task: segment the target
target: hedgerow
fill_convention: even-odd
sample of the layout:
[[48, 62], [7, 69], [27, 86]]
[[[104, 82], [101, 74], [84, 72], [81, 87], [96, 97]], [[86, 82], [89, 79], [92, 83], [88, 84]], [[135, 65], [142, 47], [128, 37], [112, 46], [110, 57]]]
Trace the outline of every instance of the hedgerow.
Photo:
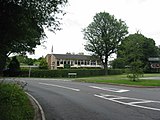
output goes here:
[[[105, 75], [105, 73], [103, 69], [65, 69], [51, 70], [47, 70], [33, 69], [32, 71], [31, 69], [30, 76], [31, 77], [47, 78], [63, 78], [68, 77], [68, 73], [77, 73], [77, 77], [85, 77], [96, 76], [100, 76]], [[119, 69], [114, 70], [111, 69], [111, 71], [110, 69], [108, 73], [111, 75], [120, 74], [124, 73], [123, 72], [123, 71]], [[24, 68], [21, 72], [20, 77], [28, 77], [29, 73], [29, 70], [25, 69]]]

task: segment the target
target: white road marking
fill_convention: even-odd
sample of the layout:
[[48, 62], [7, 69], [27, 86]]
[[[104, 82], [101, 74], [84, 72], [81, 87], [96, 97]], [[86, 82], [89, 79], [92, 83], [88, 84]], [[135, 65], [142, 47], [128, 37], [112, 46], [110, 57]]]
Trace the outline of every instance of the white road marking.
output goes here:
[[143, 100], [144, 101], [133, 102], [127, 103], [131, 105], [143, 103], [148, 103], [153, 102], [155, 101]]
[[101, 87], [93, 86], [89, 86], [89, 87], [101, 90], [109, 91], [118, 93], [127, 92], [131, 90], [120, 89], [114, 88]]
[[57, 87], [65, 89], [71, 90], [79, 92], [80, 90], [81, 89], [77, 89], [69, 87], [62, 86], [54, 84], [51, 84], [39, 82], [39, 84], [50, 86]]
[[[160, 101], [145, 100], [143, 99], [132, 98], [119, 96], [111, 95], [106, 95], [102, 94], [98, 95], [96, 94], [93, 96], [100, 98], [112, 101], [118, 103], [125, 105], [134, 106], [132, 107], [137, 107], [141, 108], [146, 109], [157, 111], [160, 111], [160, 108], [148, 107], [147, 107], [144, 105], [139, 105], [142, 103], [147, 103], [145, 104], [150, 103], [156, 103], [160, 104]], [[124, 102], [119, 100], [122, 99], [120, 100], [124, 99], [133, 100], [138, 100], [135, 102]]]

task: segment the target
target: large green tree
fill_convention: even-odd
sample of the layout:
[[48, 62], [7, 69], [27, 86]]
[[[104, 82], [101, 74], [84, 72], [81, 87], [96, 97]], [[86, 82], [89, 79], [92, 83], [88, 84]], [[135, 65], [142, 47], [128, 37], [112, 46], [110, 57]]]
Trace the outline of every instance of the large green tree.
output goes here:
[[88, 25], [88, 27], [83, 30], [84, 35], [84, 39], [88, 40], [87, 41], [85, 47], [86, 50], [91, 52], [95, 54], [94, 55], [98, 56], [104, 66], [104, 68], [106, 72], [107, 75], [108, 73], [108, 57], [117, 50], [117, 48], [122, 40], [123, 40], [125, 36], [128, 32], [128, 28], [125, 23], [120, 18], [119, 20], [114, 17], [114, 16], [109, 14], [109, 13], [104, 12], [100, 12], [95, 15], [92, 22]]
[[154, 40], [150, 38], [148, 38], [143, 35], [139, 33], [134, 33], [136, 34], [132, 34], [127, 37], [122, 41], [120, 46], [118, 50], [117, 58], [119, 59], [123, 59], [123, 63], [125, 60], [124, 68], [125, 66], [129, 66], [133, 63], [132, 62], [138, 61], [142, 63], [141, 66], [143, 68], [147, 67], [148, 63], [148, 58], [151, 57], [155, 57], [159, 56], [159, 49], [156, 45]]
[[4, 68], [7, 56], [11, 53], [25, 53], [26, 51], [31, 52], [33, 52], [36, 45], [40, 45], [42, 39], [45, 35], [44, 30], [44, 28], [48, 28], [50, 30], [54, 32], [60, 29], [59, 24], [60, 26], [60, 18], [56, 15], [60, 13], [64, 14], [63, 9], [62, 11], [63, 6], [67, 3], [67, 0], [0, 0], [0, 52], [0, 72], [2, 72], [3, 68]]

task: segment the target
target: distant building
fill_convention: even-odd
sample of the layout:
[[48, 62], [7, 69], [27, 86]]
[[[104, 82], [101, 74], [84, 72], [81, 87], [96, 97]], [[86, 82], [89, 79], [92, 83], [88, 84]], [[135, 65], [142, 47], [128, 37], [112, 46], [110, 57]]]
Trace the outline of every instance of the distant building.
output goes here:
[[152, 58], [148, 58], [148, 60], [150, 63], [150, 67], [154, 69], [159, 69], [160, 67], [160, 57], [150, 57]]
[[102, 68], [102, 66], [101, 62], [97, 59], [91, 56], [87, 55], [82, 55], [66, 54], [53, 54], [53, 50], [52, 49], [52, 54], [47, 54], [46, 56], [46, 60], [48, 64], [50, 70], [51, 69], [65, 68], [69, 67], [70, 68], [88, 68], [86, 67], [91, 68], [89, 67], [98, 68]]

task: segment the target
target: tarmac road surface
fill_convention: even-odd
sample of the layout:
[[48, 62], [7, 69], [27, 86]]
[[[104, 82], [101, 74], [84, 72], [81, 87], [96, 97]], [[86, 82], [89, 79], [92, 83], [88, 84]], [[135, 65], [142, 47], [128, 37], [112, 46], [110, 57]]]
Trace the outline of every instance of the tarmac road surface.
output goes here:
[[83, 83], [77, 82], [68, 81], [63, 79], [59, 80], [53, 79], [37, 79], [20, 78], [17, 80], [23, 80], [27, 82], [28, 86], [26, 87], [27, 91], [31, 94], [38, 100], [42, 107], [44, 111], [47, 120], [160, 120], [160, 88], [135, 88], [131, 87], [117, 86], [102, 84]]

